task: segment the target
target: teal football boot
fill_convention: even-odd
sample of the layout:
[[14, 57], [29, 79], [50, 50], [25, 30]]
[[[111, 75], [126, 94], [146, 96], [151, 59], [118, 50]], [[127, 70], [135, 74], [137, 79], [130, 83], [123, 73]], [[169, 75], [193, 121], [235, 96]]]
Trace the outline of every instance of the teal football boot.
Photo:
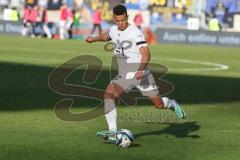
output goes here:
[[112, 131], [107, 130], [105, 131], [100, 131], [96, 133], [96, 135], [102, 142], [106, 143], [110, 143], [117, 144], [117, 140], [118, 141], [116, 137], [116, 133]]
[[177, 117], [181, 119], [184, 119], [185, 117], [185, 113], [181, 106], [174, 100], [171, 100], [171, 102], [174, 108], [174, 111]]

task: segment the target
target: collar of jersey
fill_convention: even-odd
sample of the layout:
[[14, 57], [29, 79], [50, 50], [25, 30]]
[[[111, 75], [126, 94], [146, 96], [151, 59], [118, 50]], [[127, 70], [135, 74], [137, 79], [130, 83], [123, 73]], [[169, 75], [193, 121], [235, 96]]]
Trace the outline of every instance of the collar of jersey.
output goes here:
[[129, 25], [123, 30], [120, 30], [116, 29], [119, 31], [124, 31], [131, 26], [131, 24], [127, 24]]

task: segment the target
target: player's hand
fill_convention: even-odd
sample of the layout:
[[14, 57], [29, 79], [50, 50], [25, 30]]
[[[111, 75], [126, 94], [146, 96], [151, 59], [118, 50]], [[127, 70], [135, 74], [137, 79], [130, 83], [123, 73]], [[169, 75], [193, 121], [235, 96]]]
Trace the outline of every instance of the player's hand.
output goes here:
[[86, 42], [90, 43], [94, 42], [94, 38], [92, 36], [88, 36], [85, 40]]
[[143, 75], [144, 75], [144, 71], [137, 71], [135, 74], [135, 78], [138, 80], [142, 79]]

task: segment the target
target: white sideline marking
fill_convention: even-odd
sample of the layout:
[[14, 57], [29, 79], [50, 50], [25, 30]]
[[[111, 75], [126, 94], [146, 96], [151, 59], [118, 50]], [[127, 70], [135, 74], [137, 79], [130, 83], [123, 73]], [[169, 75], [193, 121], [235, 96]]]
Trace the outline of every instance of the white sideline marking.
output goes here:
[[160, 60], [163, 60], [175, 62], [187, 63], [192, 64], [198, 64], [203, 65], [210, 66], [212, 67], [204, 68], [184, 68], [176, 69], [172, 69], [170, 70], [179, 71], [213, 71], [226, 70], [230, 68], [230, 67], [224, 64], [215, 63], [204, 61], [196, 61], [184, 59], [179, 59], [167, 58], [163, 58]]
[[[191, 64], [198, 64], [207, 66], [211, 66], [212, 67], [204, 68], [187, 68], [173, 69], [170, 70], [174, 71], [186, 71], [184, 72], [193, 71], [213, 71], [226, 70], [230, 68], [230, 67], [224, 64], [215, 63], [204, 61], [196, 61], [184, 59], [165, 58], [164, 58], [161, 58], [161, 60], [176, 62], [186, 63]], [[5, 50], [11, 50], [22, 51], [41, 52], [42, 54], [43, 50], [32, 48], [14, 48], [0, 47], [0, 49]], [[75, 53], [79, 51], [77, 51], [71, 50], [47, 49], [49, 51], [55, 53]], [[43, 59], [37, 58], [23, 57], [22, 59], [28, 59], [37, 61]], [[53, 62], [59, 62], [61, 61], [53, 60], [48, 60], [50, 59], [44, 61]], [[19, 58], [15, 58], [17, 59], [21, 59], [22, 58], [17, 57]], [[11, 57], [11, 59], [14, 59], [14, 57]]]

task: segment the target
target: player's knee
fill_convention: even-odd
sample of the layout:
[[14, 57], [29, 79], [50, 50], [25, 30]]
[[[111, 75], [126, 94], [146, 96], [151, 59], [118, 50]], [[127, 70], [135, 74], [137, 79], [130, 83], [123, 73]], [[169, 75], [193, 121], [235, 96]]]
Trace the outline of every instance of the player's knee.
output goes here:
[[154, 104], [155, 108], [159, 109], [163, 109], [164, 107], [164, 105], [162, 101], [158, 101], [160, 102], [155, 102]]
[[107, 99], [116, 99], [116, 95], [115, 97], [112, 93], [105, 92], [104, 95], [104, 97], [102, 98]]

